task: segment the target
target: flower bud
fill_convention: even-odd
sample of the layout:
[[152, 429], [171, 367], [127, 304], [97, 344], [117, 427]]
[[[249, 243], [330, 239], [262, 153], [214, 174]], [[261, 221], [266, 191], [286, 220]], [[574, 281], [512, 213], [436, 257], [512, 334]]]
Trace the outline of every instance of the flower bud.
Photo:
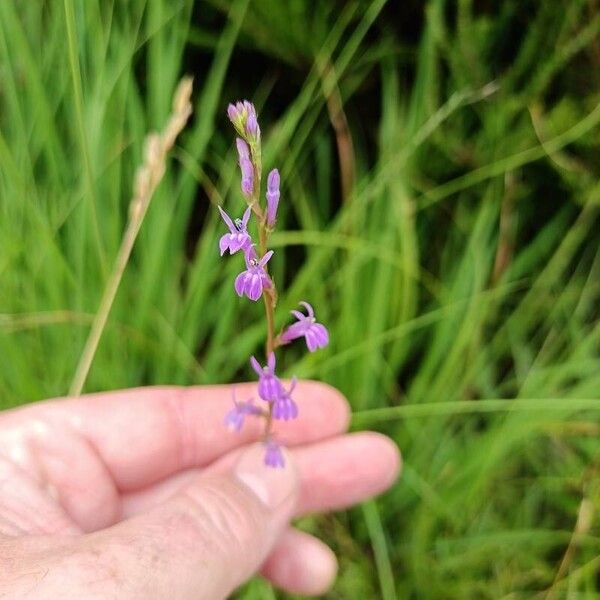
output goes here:
[[260, 129], [257, 120], [256, 110], [253, 104], [246, 100], [228, 105], [227, 113], [230, 120], [241, 137], [246, 139], [252, 143], [256, 143], [260, 138]]
[[276, 221], [277, 212], [280, 195], [279, 185], [280, 187], [280, 176], [277, 168], [270, 171], [267, 180], [267, 190], [266, 194], [267, 204], [267, 224], [269, 227], [273, 227]]
[[253, 191], [254, 173], [254, 169], [251, 161], [247, 158], [243, 158], [240, 160], [241, 176], [242, 174], [241, 185], [242, 193], [248, 197], [252, 195]]
[[250, 151], [248, 146], [246, 142], [242, 139], [238, 137], [236, 139], [236, 143], [239, 159], [240, 164], [243, 159], [250, 159]]

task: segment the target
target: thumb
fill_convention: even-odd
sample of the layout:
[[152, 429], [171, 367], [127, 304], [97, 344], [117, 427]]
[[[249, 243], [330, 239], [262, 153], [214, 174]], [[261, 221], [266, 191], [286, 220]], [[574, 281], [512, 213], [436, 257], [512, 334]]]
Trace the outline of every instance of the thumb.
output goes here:
[[224, 598], [260, 568], [291, 517], [297, 496], [297, 472], [287, 452], [285, 469], [276, 469], [263, 465], [264, 447], [256, 444], [243, 454], [231, 474], [200, 476], [159, 507], [86, 538], [92, 556], [105, 558], [107, 566], [125, 586], [128, 593], [118, 597], [145, 598], [211, 599]]

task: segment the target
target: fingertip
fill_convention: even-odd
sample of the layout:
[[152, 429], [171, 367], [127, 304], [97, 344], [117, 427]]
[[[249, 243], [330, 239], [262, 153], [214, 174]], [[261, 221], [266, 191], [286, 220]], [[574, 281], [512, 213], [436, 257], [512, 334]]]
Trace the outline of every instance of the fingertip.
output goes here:
[[381, 434], [373, 432], [358, 432], [329, 439], [312, 446], [300, 448], [296, 451], [302, 480], [301, 495], [299, 503], [300, 513], [310, 512], [328, 507], [330, 509], [340, 509], [365, 500], [384, 492], [396, 481], [400, 467], [400, 455], [397, 448], [390, 439]]
[[366, 439], [372, 451], [377, 453], [378, 457], [379, 467], [381, 474], [381, 491], [386, 490], [394, 484], [400, 475], [402, 468], [402, 455], [397, 445], [392, 439], [385, 435], [378, 432], [367, 431], [359, 434]]
[[271, 555], [262, 568], [262, 574], [278, 587], [283, 589], [290, 593], [306, 596], [316, 596], [324, 594], [334, 583], [338, 568], [337, 560], [332, 550], [320, 540], [309, 534], [289, 528], [284, 534]]

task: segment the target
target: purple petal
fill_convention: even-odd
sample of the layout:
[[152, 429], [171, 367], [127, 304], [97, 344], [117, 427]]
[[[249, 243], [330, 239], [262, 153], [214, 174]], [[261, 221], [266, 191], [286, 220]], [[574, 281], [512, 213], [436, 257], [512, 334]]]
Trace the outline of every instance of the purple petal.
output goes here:
[[264, 267], [268, 262], [274, 253], [274, 251], [270, 250], [263, 256], [259, 262], [259, 266]]
[[287, 421], [296, 418], [298, 415], [298, 409], [296, 403], [292, 399], [287, 397], [277, 399], [273, 406], [273, 417], [278, 420], [282, 420]]
[[267, 202], [267, 225], [272, 228], [276, 222], [278, 205], [279, 201], [279, 193], [275, 194], [271, 194], [267, 192], [266, 196]]
[[242, 139], [238, 137], [236, 140], [236, 144], [240, 163], [244, 159], [250, 159], [250, 151], [248, 146], [246, 142]]
[[236, 234], [230, 234], [229, 249], [231, 254], [235, 253], [246, 246], [250, 243], [250, 239], [248, 235], [244, 233], [240, 233]]
[[235, 280], [234, 285], [235, 290], [238, 296], [242, 297], [244, 293], [246, 274], [247, 276], [247, 271], [244, 271], [238, 275]]
[[229, 238], [231, 234], [225, 234], [220, 238], [219, 245], [220, 251], [220, 255], [223, 256], [223, 255], [229, 246]]
[[260, 397], [267, 402], [273, 402], [282, 396], [283, 392], [283, 387], [279, 379], [275, 376], [266, 374], [263, 372], [258, 385], [258, 392]]
[[251, 213], [251, 209], [249, 206], [244, 213], [242, 219], [242, 225], [245, 230], [247, 228], [247, 224], [249, 220]]
[[229, 118], [232, 122], [236, 120], [237, 119], [239, 115], [238, 110], [234, 104], [229, 104], [227, 109], [227, 113]]
[[254, 137], [258, 135], [259, 131], [259, 128], [256, 116], [255, 114], [249, 114], [246, 123], [246, 130], [248, 134]]
[[308, 315], [309, 318], [313, 318], [314, 317], [314, 313], [313, 308], [308, 302], [302, 301], [299, 303], [304, 306], [306, 308]]
[[249, 159], [243, 158], [240, 161], [240, 165], [242, 177], [242, 181], [241, 185], [243, 193], [246, 195], [250, 195], [253, 189], [254, 173], [253, 165]]
[[306, 328], [305, 324], [301, 322], [298, 322], [293, 324], [286, 329], [281, 336], [281, 340], [285, 342], [289, 342], [293, 340], [303, 336], [305, 332]]
[[250, 197], [253, 191], [253, 178], [251, 177], [249, 178], [242, 178], [241, 183], [241, 190], [243, 194]]
[[234, 431], [240, 431], [243, 426], [244, 420], [244, 415], [240, 412], [236, 406], [226, 414], [225, 419], [225, 425], [230, 429]]
[[221, 216], [224, 221], [229, 228], [231, 232], [231, 233], [235, 233], [237, 230], [233, 222], [226, 212], [219, 206], [218, 206]]
[[274, 419], [279, 420], [288, 420], [288, 416], [287, 403], [285, 399], [279, 399], [274, 402], [272, 413]]
[[280, 177], [278, 169], [272, 169], [269, 174], [267, 180], [267, 187], [268, 191], [274, 193], [279, 192], [280, 181]]
[[270, 440], [265, 444], [266, 449], [264, 461], [265, 465], [275, 468], [283, 468], [285, 464], [283, 454], [279, 445], [274, 442]]
[[280, 194], [279, 188], [280, 180], [278, 169], [273, 169], [268, 175], [266, 196], [267, 202], [267, 223], [270, 228], [275, 224]]
[[329, 335], [328, 331], [324, 325], [316, 323], [311, 326], [311, 329], [314, 333], [319, 346], [322, 348], [328, 345], [329, 341]]
[[302, 321], [306, 320], [307, 316], [302, 313], [296, 310], [291, 310], [293, 311], [290, 311], [292, 315], [298, 319], [298, 321]]
[[274, 374], [276, 366], [276, 357], [274, 352], [271, 352], [268, 357], [267, 361], [267, 365], [270, 373]]
[[294, 419], [298, 417], [298, 408], [296, 403], [290, 398], [289, 400], [288, 407], [288, 419]]
[[257, 256], [254, 244], [251, 244], [245, 249], [244, 254], [246, 265], [248, 269], [253, 268], [251, 262], [252, 260], [256, 260]]
[[254, 356], [250, 356], [250, 363], [253, 369], [259, 377], [263, 377], [263, 370], [260, 364]]
[[247, 288], [247, 295], [251, 300], [256, 301], [261, 297], [263, 288], [261, 278], [259, 274], [253, 273], [250, 278]]
[[318, 348], [318, 342], [314, 333], [311, 329], [310, 329], [306, 331], [305, 336], [305, 340], [309, 351], [312, 352], [316, 351]]

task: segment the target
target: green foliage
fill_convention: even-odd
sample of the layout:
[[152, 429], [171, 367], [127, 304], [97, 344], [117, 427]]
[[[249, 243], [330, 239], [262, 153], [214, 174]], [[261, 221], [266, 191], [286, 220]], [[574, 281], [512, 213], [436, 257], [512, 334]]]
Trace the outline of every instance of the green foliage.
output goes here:
[[[340, 557], [341, 573], [331, 598], [597, 598], [600, 545], [600, 442], [600, 219], [600, 94], [600, 14], [594, 1], [475, 3], [471, 0], [387, 3], [383, 0], [346, 2], [181, 0], [25, 2], [0, 1], [0, 352], [0, 404], [5, 407], [66, 393], [123, 233], [135, 167], [140, 163], [144, 135], [164, 124], [176, 82], [187, 71], [195, 75], [195, 112], [148, 213], [85, 386], [90, 391], [146, 384], [223, 382], [249, 376], [246, 361], [264, 337], [259, 308], [238, 300], [232, 290], [235, 263], [219, 260], [216, 241], [221, 228], [213, 205], [241, 206], [231, 132], [224, 115], [228, 101], [248, 96], [261, 108], [265, 169], [278, 165], [282, 174], [282, 229], [272, 239], [286, 261], [278, 263], [277, 281], [293, 281], [279, 301], [279, 322], [300, 298], [309, 298], [331, 330], [332, 346], [315, 356], [288, 355], [288, 366], [302, 376], [323, 379], [343, 389], [356, 412], [354, 427], [374, 427], [392, 436], [404, 451], [403, 479], [382, 499], [347, 513], [302, 522], [333, 545]], [[247, 599], [279, 597], [265, 583], [253, 582], [239, 594]], [[339, 172], [348, 174], [351, 192], [342, 196]]]

